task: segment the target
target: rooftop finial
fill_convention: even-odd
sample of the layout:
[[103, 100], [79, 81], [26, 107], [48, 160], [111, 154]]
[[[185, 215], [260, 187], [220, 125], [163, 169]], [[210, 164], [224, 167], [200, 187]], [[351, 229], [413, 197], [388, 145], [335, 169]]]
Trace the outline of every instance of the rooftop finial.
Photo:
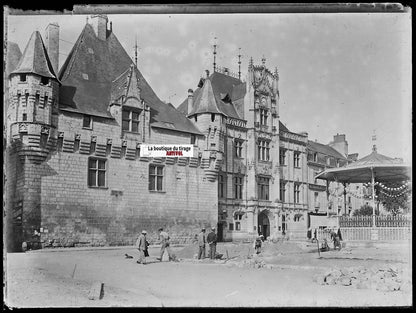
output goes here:
[[250, 57], [249, 65], [249, 69], [253, 68], [253, 57]]
[[135, 37], [135, 47], [134, 45], [135, 51], [135, 62], [137, 68], [138, 51], [137, 38], [137, 34]]
[[265, 64], [266, 60], [264, 54], [262, 58], [263, 59], [261, 59], [263, 67], [265, 66]]
[[238, 69], [239, 67], [238, 76], [239, 80], [241, 80], [241, 48], [239, 48], [238, 61]]
[[88, 25], [89, 21], [89, 16], [87, 14], [86, 18], [86, 22]]
[[375, 129], [373, 130], [372, 141], [374, 142], [372, 150], [373, 152], [377, 152], [376, 143], [376, 134]]
[[214, 37], [213, 52], [214, 61], [213, 62], [213, 69], [215, 73], [216, 70], [216, 57], [217, 51], [216, 53], [217, 41], [217, 37]]

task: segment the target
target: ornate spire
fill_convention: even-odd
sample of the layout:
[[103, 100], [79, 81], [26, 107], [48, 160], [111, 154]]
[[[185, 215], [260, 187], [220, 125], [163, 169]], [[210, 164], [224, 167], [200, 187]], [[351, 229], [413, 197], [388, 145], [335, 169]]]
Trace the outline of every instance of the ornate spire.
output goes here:
[[253, 67], [253, 57], [250, 57], [249, 65], [249, 69], [252, 69]]
[[238, 67], [239, 71], [238, 72], [238, 77], [240, 81], [241, 79], [241, 48], [239, 48], [238, 61]]
[[263, 59], [261, 59], [263, 67], [265, 67], [265, 64], [266, 60], [264, 54], [262, 58]]
[[216, 53], [217, 43], [217, 37], [214, 37], [213, 52], [213, 59], [214, 57], [213, 65], [213, 69], [215, 73], [216, 70], [216, 57], [217, 51]]
[[376, 133], [375, 129], [373, 130], [372, 141], [374, 142], [372, 150], [373, 152], [377, 152], [376, 143]]
[[86, 19], [86, 24], [90, 23], [89, 22], [89, 16], [87, 14]]
[[277, 67], [275, 67], [274, 74], [275, 79], [278, 79], [279, 77], [279, 75]]
[[134, 45], [135, 51], [135, 62], [137, 68], [138, 51], [137, 38], [137, 34], [135, 37], [135, 47]]

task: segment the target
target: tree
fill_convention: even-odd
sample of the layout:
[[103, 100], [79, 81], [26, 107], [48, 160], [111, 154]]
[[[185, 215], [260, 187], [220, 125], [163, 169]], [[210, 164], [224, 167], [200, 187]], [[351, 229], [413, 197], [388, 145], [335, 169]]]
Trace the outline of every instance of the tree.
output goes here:
[[[408, 213], [411, 207], [409, 200], [411, 196], [411, 190], [409, 189], [405, 192], [401, 193], [400, 196], [394, 196], [395, 192], [380, 192], [380, 188], [377, 188], [376, 193], [378, 200], [385, 208], [388, 212], [394, 216], [399, 214]], [[393, 188], [398, 186], [389, 184], [391, 185], [386, 185]]]
[[[368, 204], [366, 204], [362, 206], [357, 210], [353, 212], [353, 216], [372, 216], [373, 212], [373, 207]], [[379, 211], [376, 207], [375, 214], [375, 215], [379, 215]]]

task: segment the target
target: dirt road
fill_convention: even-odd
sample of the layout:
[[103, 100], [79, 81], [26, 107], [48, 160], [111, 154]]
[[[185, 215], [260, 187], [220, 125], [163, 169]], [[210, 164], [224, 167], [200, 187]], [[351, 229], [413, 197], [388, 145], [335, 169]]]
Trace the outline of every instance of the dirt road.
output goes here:
[[[54, 251], [35, 251], [24, 253], [7, 254], [7, 305], [15, 307], [123, 306], [145, 306], [194, 307], [207, 306], [211, 307], [222, 306], [242, 307], [279, 306], [342, 306], [346, 307], [359, 306], [386, 306], [395, 305], [406, 306], [411, 305], [411, 294], [402, 291], [388, 292], [366, 289], [356, 289], [349, 286], [324, 286], [314, 283], [312, 276], [330, 264], [342, 264], [345, 260], [332, 260], [320, 267], [316, 264], [309, 265], [311, 261], [320, 262], [315, 254], [304, 252], [303, 263], [299, 261], [299, 255], [290, 258], [290, 253], [269, 256], [271, 263], [282, 264], [281, 268], [266, 269], [242, 268], [207, 261], [199, 262], [190, 259], [179, 262], [156, 262], [158, 248], [152, 248], [150, 252], [152, 263], [145, 265], [137, 264], [135, 259], [125, 259], [124, 253], [135, 254], [134, 249], [127, 248], [84, 250], [65, 249]], [[88, 300], [88, 292], [94, 280], [104, 282], [104, 297], [100, 300]], [[368, 266], [376, 260], [359, 259], [357, 264]], [[177, 255], [184, 254], [185, 248], [175, 248]], [[394, 259], [383, 262], [395, 263]], [[388, 255], [385, 250], [381, 256]], [[350, 257], [349, 264], [354, 261]]]

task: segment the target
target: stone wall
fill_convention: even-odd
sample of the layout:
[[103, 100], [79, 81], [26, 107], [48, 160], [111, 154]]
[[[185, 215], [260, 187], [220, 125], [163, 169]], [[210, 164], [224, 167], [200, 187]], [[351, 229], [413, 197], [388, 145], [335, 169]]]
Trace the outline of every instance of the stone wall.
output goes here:
[[[50, 174], [41, 177], [41, 238], [44, 243], [52, 240], [64, 246], [80, 244], [93, 245], [116, 245], [133, 244], [141, 230], [147, 229], [150, 240], [155, 240], [158, 228], [163, 227], [169, 231], [173, 241], [181, 242], [192, 238], [204, 226], [217, 225], [217, 191], [216, 184], [205, 179], [202, 168], [178, 164], [171, 159], [167, 163], [162, 159], [143, 159], [129, 160], [107, 157], [106, 188], [88, 187], [87, 180], [89, 155], [74, 153], [58, 152], [45, 164], [39, 170]], [[164, 166], [163, 192], [149, 191], [149, 164], [159, 164]]]

